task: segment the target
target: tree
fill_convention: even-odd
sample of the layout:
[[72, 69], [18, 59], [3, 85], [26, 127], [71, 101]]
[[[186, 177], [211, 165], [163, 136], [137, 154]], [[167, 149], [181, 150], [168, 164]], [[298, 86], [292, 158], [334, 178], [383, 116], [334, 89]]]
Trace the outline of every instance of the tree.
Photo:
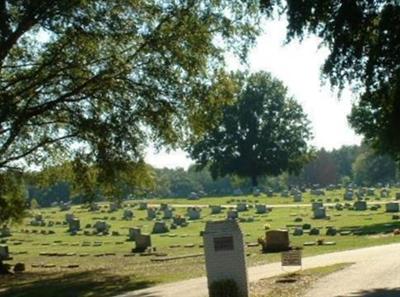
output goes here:
[[331, 153], [326, 151], [325, 149], [320, 149], [316, 154], [315, 158], [305, 166], [302, 173], [304, 182], [310, 184], [319, 184], [325, 186], [331, 184], [335, 184], [338, 180], [338, 171], [337, 166], [333, 158]]
[[[338, 172], [338, 176], [341, 178], [347, 177], [350, 178], [353, 176], [352, 173], [352, 165], [355, 160], [360, 152], [361, 148], [360, 147], [355, 145], [349, 146], [344, 145], [338, 149], [336, 149], [332, 150], [331, 154], [337, 168]], [[344, 179], [348, 180], [347, 178]]]
[[[119, 170], [127, 167], [123, 164], [142, 163], [144, 145], [150, 140], [159, 145], [176, 146], [194, 135], [201, 134], [219, 114], [219, 106], [229, 101], [235, 88], [224, 71], [224, 50], [229, 49], [244, 59], [248, 48], [252, 45], [258, 32], [258, 1], [167, 0], [162, 1], [102, 0], [56, 0], [20, 1], [2, 0], [0, 6], [0, 170], [19, 168], [24, 169], [31, 165], [51, 166], [81, 157], [88, 168], [95, 166], [104, 173], [98, 175], [108, 180], [118, 191]], [[0, 215], [7, 215], [1, 208]]]
[[332, 85], [342, 88], [348, 83], [360, 93], [359, 100], [354, 105], [349, 120], [356, 132], [364, 135], [366, 141], [376, 149], [384, 153], [390, 153], [396, 160], [400, 160], [400, 140], [398, 136], [398, 129], [400, 122], [400, 2], [396, 0], [350, 0], [346, 1], [336, 0], [319, 1], [279, 0], [266, 1], [261, 0], [262, 5], [270, 16], [274, 7], [279, 7], [281, 14], [286, 13], [288, 21], [288, 40], [298, 37], [302, 38], [307, 33], [315, 34], [322, 39], [322, 43], [331, 50], [321, 70], [325, 78], [329, 79]]
[[383, 184], [395, 181], [396, 177], [396, 164], [390, 156], [386, 155], [378, 155], [369, 149], [360, 154], [359, 154], [357, 158], [353, 164], [354, 180], [357, 184], [361, 184], [365, 185], [370, 186], [374, 185], [378, 183], [383, 183]]
[[307, 141], [311, 138], [308, 121], [300, 105], [292, 98], [288, 97], [287, 90], [281, 82], [265, 72], [259, 72], [254, 74], [238, 74], [237, 78], [242, 88], [235, 103], [223, 109], [223, 118], [217, 126], [204, 135], [202, 139], [189, 148], [190, 154], [200, 168], [208, 165], [214, 178], [231, 174], [235, 174], [242, 177], [250, 177], [255, 188], [258, 184], [257, 178], [264, 175], [278, 175], [284, 171], [298, 171], [306, 160], [308, 149]]
[[10, 172], [6, 172], [0, 173], [0, 226], [9, 224], [13, 222], [18, 222], [22, 219], [25, 214], [25, 210], [27, 206], [26, 194], [26, 190], [23, 183], [23, 175], [15, 172]]

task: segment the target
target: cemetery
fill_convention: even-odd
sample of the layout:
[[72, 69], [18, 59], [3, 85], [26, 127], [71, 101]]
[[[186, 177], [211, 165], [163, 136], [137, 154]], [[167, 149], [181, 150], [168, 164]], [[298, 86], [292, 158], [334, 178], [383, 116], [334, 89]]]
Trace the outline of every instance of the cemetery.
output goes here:
[[292, 199], [276, 193], [271, 197], [263, 192], [256, 196], [206, 197], [194, 201], [187, 199], [155, 199], [143, 201], [130, 200], [123, 202], [123, 206], [109, 213], [110, 203], [98, 202], [98, 211], [87, 205], [71, 205], [68, 214], [56, 207], [33, 210], [23, 222], [1, 230], [0, 241], [4, 250], [6, 246], [11, 260], [6, 260], [16, 272], [23, 264], [25, 272], [34, 275], [74, 275], [81, 272], [94, 273], [102, 268], [105, 272], [96, 274], [100, 279], [107, 277], [106, 271], [111, 271], [120, 278], [128, 277], [127, 288], [131, 282], [163, 283], [204, 275], [204, 236], [208, 228], [207, 222], [222, 221], [237, 223], [242, 231], [246, 266], [250, 266], [279, 261], [280, 252], [301, 247], [305, 256], [320, 254], [360, 247], [400, 242], [400, 231], [399, 205], [394, 196], [383, 198], [379, 196], [364, 197], [363, 203], [346, 201], [344, 193], [346, 189], [325, 190], [324, 196], [303, 193], [301, 202], [295, 204]]

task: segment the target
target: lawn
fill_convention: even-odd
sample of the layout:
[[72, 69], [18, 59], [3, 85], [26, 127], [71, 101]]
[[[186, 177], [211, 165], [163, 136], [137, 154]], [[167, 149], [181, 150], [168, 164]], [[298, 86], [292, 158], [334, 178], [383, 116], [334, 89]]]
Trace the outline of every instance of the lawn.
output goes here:
[[[91, 212], [81, 206], [73, 206], [70, 211], [62, 212], [57, 208], [48, 208], [32, 211], [32, 216], [40, 211], [47, 222], [51, 220], [58, 224], [51, 227], [38, 227], [30, 226], [31, 217], [25, 219], [24, 223], [12, 227], [13, 236], [5, 239], [14, 258], [10, 263], [23, 262], [26, 266], [26, 273], [0, 280], [0, 296], [61, 296], [100, 296], [112, 296], [118, 293], [158, 284], [205, 275], [203, 256], [167, 261], [151, 261], [158, 256], [133, 256], [131, 251], [135, 243], [127, 241], [128, 227], [140, 227], [143, 233], [150, 233], [155, 222], [147, 219], [145, 210], [139, 210], [135, 201], [127, 201], [125, 207], [133, 209], [134, 217], [131, 221], [122, 220], [123, 209], [108, 214], [108, 203], [102, 203], [101, 211]], [[288, 228], [292, 234], [293, 227], [308, 223], [321, 230], [321, 236], [306, 235], [289, 237], [293, 246], [302, 246], [306, 242], [322, 239], [335, 242], [335, 245], [323, 246], [305, 246], [303, 252], [303, 256], [308, 256], [336, 251], [396, 242], [400, 242], [400, 236], [394, 236], [392, 231], [400, 226], [400, 220], [392, 220], [392, 214], [385, 212], [384, 203], [392, 198], [380, 199], [376, 197], [369, 198], [383, 205], [377, 210], [357, 211], [349, 209], [339, 211], [330, 205], [327, 210], [328, 219], [317, 220], [312, 218], [311, 207], [303, 205], [314, 200], [335, 202], [338, 198], [343, 205], [343, 191], [332, 191], [320, 197], [304, 194], [304, 202], [297, 207], [275, 208], [267, 214], [256, 214], [254, 207], [240, 214], [242, 230], [246, 243], [254, 243], [265, 234], [265, 229]], [[164, 234], [152, 234], [152, 244], [161, 255], [174, 256], [201, 254], [203, 250], [201, 233], [207, 220], [225, 220], [227, 209], [217, 215], [212, 215], [210, 209], [205, 207], [202, 211], [200, 220], [191, 221], [187, 227], [179, 228]], [[194, 201], [183, 199], [166, 199], [150, 201], [168, 203], [175, 206], [175, 214], [185, 215], [186, 209], [178, 205], [229, 204], [233, 206], [239, 201], [245, 201], [250, 205], [257, 203], [272, 205], [293, 204], [293, 198], [244, 196], [242, 197], [204, 198]], [[260, 246], [246, 247], [248, 266], [274, 262], [280, 259], [280, 254], [264, 254], [260, 252]], [[102, 219], [106, 220], [111, 226], [110, 232], [115, 231], [120, 235], [92, 236], [83, 235], [83, 230], [93, 230], [85, 226]], [[80, 220], [82, 231], [73, 236], [67, 232], [68, 226], [63, 224], [66, 213], [74, 213]], [[356, 230], [362, 235], [345, 235], [325, 236], [326, 229], [329, 225], [341, 230]], [[42, 252], [64, 253], [64, 256], [41, 256]], [[55, 234], [45, 235], [41, 234], [42, 230], [52, 230]], [[78, 264], [79, 268], [64, 268], [69, 264]], [[303, 222], [294, 222], [300, 218]], [[162, 212], [157, 217], [161, 218]]]

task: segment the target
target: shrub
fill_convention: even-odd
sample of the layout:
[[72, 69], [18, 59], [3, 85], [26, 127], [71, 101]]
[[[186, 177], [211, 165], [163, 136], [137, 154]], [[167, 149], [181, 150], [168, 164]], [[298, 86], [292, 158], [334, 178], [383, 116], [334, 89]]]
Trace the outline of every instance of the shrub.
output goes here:
[[238, 287], [235, 281], [231, 279], [228, 279], [224, 280], [216, 281], [211, 284], [209, 289], [210, 297], [240, 297]]

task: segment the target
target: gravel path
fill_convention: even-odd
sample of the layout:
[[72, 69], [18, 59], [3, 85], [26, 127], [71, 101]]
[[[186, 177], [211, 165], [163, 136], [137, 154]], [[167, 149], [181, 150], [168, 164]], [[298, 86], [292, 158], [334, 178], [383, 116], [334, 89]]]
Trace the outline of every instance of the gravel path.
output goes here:
[[[355, 263], [355, 265], [326, 277], [317, 282], [314, 288], [308, 293], [307, 297], [346, 297], [350, 296], [367, 297], [400, 297], [400, 243], [339, 252], [309, 257], [303, 259], [303, 269], [332, 265], [338, 263]], [[207, 296], [207, 292], [206, 277], [192, 279], [173, 283], [160, 285], [146, 289], [123, 294], [115, 297], [203, 297]], [[280, 263], [272, 263], [264, 265], [252, 267], [248, 269], [249, 282], [254, 282], [264, 278], [272, 277], [286, 272], [281, 269]]]

